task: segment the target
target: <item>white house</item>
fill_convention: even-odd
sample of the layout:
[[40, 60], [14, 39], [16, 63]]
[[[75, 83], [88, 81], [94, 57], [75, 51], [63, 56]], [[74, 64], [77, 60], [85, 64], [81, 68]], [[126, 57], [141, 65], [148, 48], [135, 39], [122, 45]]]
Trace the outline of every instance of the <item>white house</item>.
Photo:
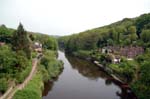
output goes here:
[[36, 52], [40, 52], [41, 54], [42, 50], [42, 44], [38, 42], [35, 42], [33, 47]]

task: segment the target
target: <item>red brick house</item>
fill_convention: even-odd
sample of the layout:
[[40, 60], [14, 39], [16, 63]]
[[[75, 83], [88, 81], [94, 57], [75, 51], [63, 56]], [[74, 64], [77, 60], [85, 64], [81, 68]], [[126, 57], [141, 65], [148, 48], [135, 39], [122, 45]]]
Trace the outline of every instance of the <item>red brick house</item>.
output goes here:
[[104, 53], [104, 52], [113, 53], [113, 54], [117, 53], [117, 55], [125, 56], [125, 57], [133, 59], [134, 58], [138, 55], [143, 54], [144, 53], [144, 49], [142, 47], [136, 46], [135, 47], [131, 46], [120, 47], [116, 46], [108, 46], [103, 48], [102, 48], [101, 52]]

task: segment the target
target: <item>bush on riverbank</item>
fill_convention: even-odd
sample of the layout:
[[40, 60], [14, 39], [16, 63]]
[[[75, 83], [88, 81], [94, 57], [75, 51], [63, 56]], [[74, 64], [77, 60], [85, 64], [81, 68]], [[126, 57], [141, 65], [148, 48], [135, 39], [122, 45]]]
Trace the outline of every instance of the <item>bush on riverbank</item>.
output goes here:
[[20, 90], [15, 93], [17, 94], [15, 94], [13, 99], [41, 99], [41, 94], [43, 90], [44, 81], [45, 82], [49, 81], [47, 80], [52, 80], [54, 78], [58, 76], [62, 69], [63, 68], [62, 63], [62, 62], [57, 60], [56, 58], [57, 54], [56, 51], [47, 50], [45, 51], [40, 63], [37, 65], [39, 65], [38, 67], [38, 71], [33, 78], [27, 85], [23, 90]]
[[141, 66], [141, 68], [140, 79], [132, 84], [131, 85], [132, 88], [136, 94], [139, 98], [140, 99], [150, 99], [150, 82], [149, 84], [150, 80], [150, 65], [149, 67], [150, 62], [144, 62]]
[[40, 65], [41, 71], [43, 74], [43, 81], [47, 81], [52, 79], [53, 78], [57, 77], [61, 71], [63, 67], [62, 64], [63, 66], [62, 62], [56, 59], [57, 53], [55, 51], [51, 51], [49, 50], [45, 52], [45, 56], [42, 57]]
[[110, 68], [115, 72], [119, 74], [121, 76], [126, 79], [126, 78], [130, 81], [134, 78], [134, 74], [136, 69], [136, 65], [137, 65], [135, 61], [129, 61], [125, 60], [127, 61], [123, 61], [118, 64], [110, 64], [109, 67]]
[[145, 55], [141, 55], [136, 58], [136, 59], [139, 63], [140, 67], [139, 79], [135, 82], [132, 84], [131, 83], [131, 87], [135, 93], [139, 98], [140, 99], [150, 99], [150, 57], [149, 57], [150, 55], [148, 54], [143, 54]]

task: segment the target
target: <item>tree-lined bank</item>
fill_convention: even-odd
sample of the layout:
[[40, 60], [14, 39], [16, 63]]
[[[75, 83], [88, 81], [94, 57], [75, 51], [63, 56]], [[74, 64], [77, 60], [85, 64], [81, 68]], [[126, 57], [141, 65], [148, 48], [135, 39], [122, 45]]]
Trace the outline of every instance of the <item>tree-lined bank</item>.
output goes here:
[[[42, 97], [42, 93], [44, 84], [44, 82], [48, 82], [46, 81], [51, 80], [59, 75], [59, 72], [61, 72], [63, 68], [63, 64], [61, 61], [57, 60], [57, 49], [58, 47], [56, 39], [50, 36], [42, 34], [29, 32], [25, 31], [22, 24], [19, 24], [17, 30], [7, 28], [5, 25], [0, 26], [0, 59], [1, 63], [0, 68], [0, 88], [1, 98], [5, 96], [6, 99], [8, 98], [8, 99], [13, 97], [13, 99], [39, 99]], [[33, 62], [34, 58], [38, 58], [36, 69], [34, 63], [32, 66], [32, 60]], [[9, 92], [6, 97], [5, 92]]]
[[120, 21], [113, 23], [109, 25], [89, 30], [80, 33], [67, 36], [60, 37], [58, 40], [60, 47], [64, 48], [66, 53], [68, 53], [76, 56], [81, 58], [88, 59], [96, 60], [97, 61], [105, 67], [109, 68], [117, 75], [127, 83], [129, 83], [131, 87], [139, 98], [142, 99], [146, 99], [150, 98], [150, 89], [149, 84], [150, 86], [150, 79], [149, 81], [150, 75], [148, 74], [150, 71], [150, 65], [149, 67], [150, 56], [149, 58], [150, 52], [150, 14], [148, 13], [135, 18], [126, 18]]

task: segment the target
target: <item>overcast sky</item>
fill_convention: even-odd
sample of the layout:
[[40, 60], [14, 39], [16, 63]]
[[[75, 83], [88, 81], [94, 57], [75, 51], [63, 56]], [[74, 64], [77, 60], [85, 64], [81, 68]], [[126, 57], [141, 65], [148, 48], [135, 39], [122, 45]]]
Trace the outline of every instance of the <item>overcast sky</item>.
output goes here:
[[118, 21], [126, 17], [130, 18], [138, 16], [141, 14], [150, 12], [150, 0], [0, 0], [0, 24], [4, 24], [8, 27], [13, 28], [17, 28], [17, 27], [20, 21], [21, 22], [26, 30], [36, 32], [41, 32], [46, 34], [55, 35], [66, 35], [79, 32], [98, 27], [109, 24], [113, 22]]

